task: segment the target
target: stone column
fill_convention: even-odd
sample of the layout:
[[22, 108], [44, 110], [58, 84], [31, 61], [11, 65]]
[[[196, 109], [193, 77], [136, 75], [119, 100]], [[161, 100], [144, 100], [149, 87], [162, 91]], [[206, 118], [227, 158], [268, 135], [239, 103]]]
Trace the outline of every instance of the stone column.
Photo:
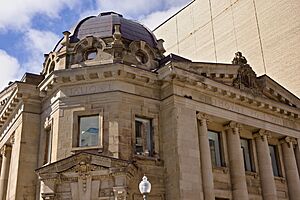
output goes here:
[[214, 190], [213, 177], [212, 166], [210, 149], [207, 128], [207, 116], [204, 114], [199, 113], [198, 115], [197, 113], [198, 125], [199, 146], [200, 153], [201, 171], [202, 175], [202, 179], [204, 195], [204, 199], [207, 200], [213, 200], [215, 199]]
[[297, 144], [297, 145], [295, 149], [295, 153], [298, 170], [299, 176], [300, 178], [300, 140], [298, 137]]
[[290, 200], [299, 200], [300, 196], [300, 181], [296, 162], [293, 145], [297, 143], [297, 142], [294, 138], [286, 137], [282, 140], [281, 141], [282, 145], [283, 157], [284, 165], [286, 176], [288, 189], [289, 197]]
[[1, 150], [2, 160], [1, 170], [0, 181], [0, 198], [1, 200], [5, 200], [6, 198], [7, 186], [8, 182], [9, 170], [10, 166], [11, 150], [11, 146], [5, 145], [4, 145]]
[[240, 125], [234, 122], [230, 122], [227, 126], [226, 124], [227, 132], [227, 140], [228, 148], [230, 171], [232, 190], [232, 194], [233, 200], [248, 200], [248, 194], [246, 180], [246, 179], [243, 156], [241, 146], [239, 131], [241, 127]]
[[264, 130], [260, 130], [260, 131], [254, 134], [256, 145], [259, 172], [262, 191], [263, 199], [266, 200], [277, 200], [276, 188], [275, 183], [273, 172], [272, 164], [269, 149], [268, 140], [269, 134], [268, 132]]

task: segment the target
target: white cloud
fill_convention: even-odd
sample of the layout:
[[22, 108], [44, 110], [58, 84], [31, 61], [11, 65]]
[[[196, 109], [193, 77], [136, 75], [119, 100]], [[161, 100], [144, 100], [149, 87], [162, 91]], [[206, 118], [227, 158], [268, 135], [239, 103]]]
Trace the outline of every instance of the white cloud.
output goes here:
[[93, 15], [97, 15], [102, 12], [113, 11], [121, 14], [125, 17], [136, 19], [140, 21], [148, 27], [152, 29], [159, 25], [178, 11], [185, 5], [192, 0], [156, 0], [155, 1], [145, 0], [97, 0], [97, 8], [93, 10], [87, 10], [81, 14], [81, 19], [85, 18], [85, 17]]
[[42, 14], [47, 16], [51, 18], [59, 17], [58, 13], [65, 7], [74, 8], [80, 0], [63, 0], [65, 1], [57, 0], [2, 0], [0, 8], [0, 30], [5, 30], [9, 28], [19, 29], [29, 27], [32, 17], [37, 14]]
[[10, 81], [13, 81], [19, 77], [22, 70], [21, 71], [21, 67], [17, 59], [14, 57], [10, 55], [5, 51], [1, 49], [0, 50], [0, 66], [1, 70], [0, 77], [0, 90], [7, 86]]
[[152, 30], [161, 24], [176, 13], [177, 12], [179, 11], [181, 7], [173, 7], [165, 11], [160, 11], [154, 12], [144, 17], [140, 18], [141, 23], [145, 24], [148, 28]]
[[42, 71], [42, 66], [44, 59], [44, 58], [43, 54], [51, 52], [59, 40], [60, 39], [57, 35], [53, 33], [48, 31], [44, 31], [33, 29], [29, 29], [29, 30], [25, 32], [24, 41], [25, 50], [28, 52], [28, 59], [26, 63], [24, 63], [23, 67], [28, 71], [36, 73]]
[[113, 11], [121, 14], [125, 16], [130, 18], [139, 19], [143, 16], [146, 16], [156, 12], [164, 12], [170, 10], [170, 8], [179, 8], [191, 1], [192, 0], [157, 0], [153, 1], [149, 0], [96, 0], [97, 4], [96, 9], [92, 10], [88, 10], [84, 12], [81, 16], [84, 17], [91, 15], [96, 15], [100, 13], [101, 12]]
[[148, 14], [153, 11], [159, 8], [163, 2], [163, 0], [155, 0], [155, 2], [148, 0], [102, 0], [98, 0], [98, 8], [102, 11], [114, 11], [131, 17], [138, 16], [144, 14]]

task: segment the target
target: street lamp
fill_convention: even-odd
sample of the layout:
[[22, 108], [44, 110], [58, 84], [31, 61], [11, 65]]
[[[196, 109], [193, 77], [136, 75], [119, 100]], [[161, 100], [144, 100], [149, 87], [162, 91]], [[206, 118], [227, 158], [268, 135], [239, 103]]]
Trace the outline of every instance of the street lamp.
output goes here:
[[151, 189], [151, 184], [148, 180], [146, 176], [144, 175], [141, 182], [139, 183], [139, 187], [140, 193], [143, 195], [143, 199], [146, 200], [147, 200], [147, 195], [150, 193]]

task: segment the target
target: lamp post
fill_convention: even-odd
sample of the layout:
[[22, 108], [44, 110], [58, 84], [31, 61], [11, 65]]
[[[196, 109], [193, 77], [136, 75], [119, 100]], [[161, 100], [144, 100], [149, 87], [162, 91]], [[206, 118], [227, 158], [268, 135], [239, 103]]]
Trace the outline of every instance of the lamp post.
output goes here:
[[143, 195], [143, 199], [146, 200], [147, 200], [147, 195], [150, 193], [151, 189], [151, 184], [148, 180], [146, 176], [144, 175], [141, 182], [139, 183], [139, 187], [140, 193]]

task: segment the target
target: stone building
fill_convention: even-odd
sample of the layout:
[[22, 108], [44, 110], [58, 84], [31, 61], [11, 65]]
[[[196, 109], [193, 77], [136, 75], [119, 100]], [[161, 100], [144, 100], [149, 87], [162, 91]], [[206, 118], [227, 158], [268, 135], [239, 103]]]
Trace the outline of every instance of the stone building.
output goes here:
[[231, 64], [195, 62], [173, 54], [164, 56], [163, 40], [159, 40], [146, 28], [140, 24], [124, 18], [118, 14], [111, 12], [84, 19], [78, 24], [73, 33], [66, 32], [53, 51], [46, 55], [44, 65], [40, 75], [26, 73], [21, 80], [11, 84], [0, 93], [1, 106], [0, 117], [0, 138], [1, 156], [0, 195], [1, 200], [39, 199], [52, 200], [70, 199], [75, 200], [139, 200], [143, 198], [138, 190], [138, 184], [145, 173], [153, 185], [149, 200], [221, 200], [232, 199], [236, 200], [261, 199], [299, 200], [300, 194], [299, 170], [300, 166], [300, 100], [295, 96], [266, 75], [258, 77], [241, 53], [237, 52]]
[[156, 36], [165, 40], [165, 48], [168, 53], [174, 53], [190, 59], [194, 61], [218, 62], [229, 63], [234, 53], [240, 51], [246, 55], [250, 64], [258, 75], [266, 74], [283, 86], [299, 97], [300, 95], [300, 69], [299, 65], [300, 59], [299, 53], [300, 49], [300, 0], [274, 0], [270, 1], [266, 0], [193, 0], [191, 3], [156, 29], [154, 32]]

